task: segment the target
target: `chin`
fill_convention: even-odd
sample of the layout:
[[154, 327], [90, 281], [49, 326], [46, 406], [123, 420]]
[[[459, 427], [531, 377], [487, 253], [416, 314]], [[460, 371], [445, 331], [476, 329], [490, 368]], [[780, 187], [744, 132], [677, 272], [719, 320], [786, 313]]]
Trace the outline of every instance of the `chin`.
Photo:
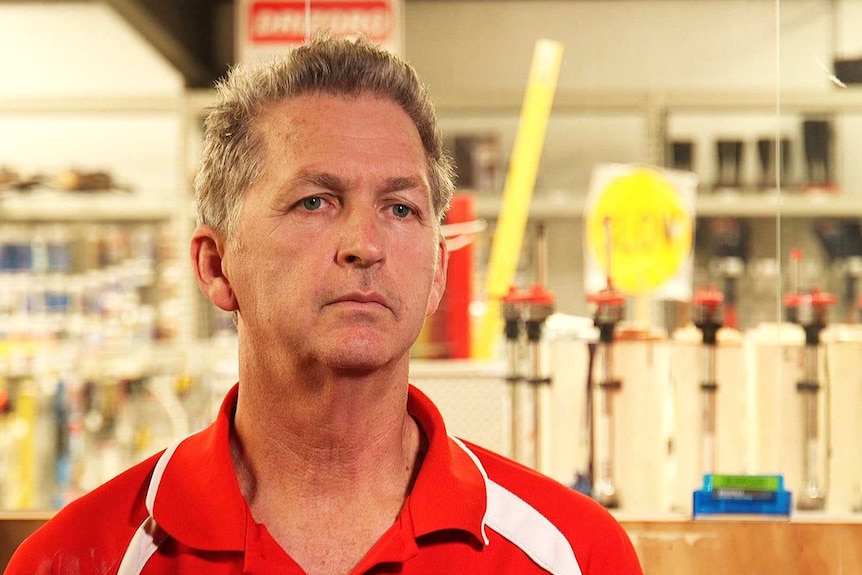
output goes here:
[[361, 358], [345, 357], [328, 357], [325, 363], [331, 370], [346, 375], [361, 376], [368, 375], [379, 369], [383, 368], [387, 362], [374, 358], [365, 357]]
[[343, 345], [334, 346], [324, 354], [323, 362], [333, 370], [358, 374], [366, 374], [382, 368], [407, 356], [407, 351], [398, 353], [390, 347], [370, 342], [362, 342], [355, 339]]

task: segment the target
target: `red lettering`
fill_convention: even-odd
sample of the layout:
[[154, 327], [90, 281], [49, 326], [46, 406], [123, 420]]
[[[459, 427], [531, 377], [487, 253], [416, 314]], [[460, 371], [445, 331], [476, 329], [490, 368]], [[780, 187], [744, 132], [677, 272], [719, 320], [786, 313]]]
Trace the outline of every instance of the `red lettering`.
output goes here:
[[[394, 30], [392, 7], [388, 0], [343, 1], [329, 0], [311, 0], [311, 32], [325, 29], [337, 36], [348, 36], [361, 33], [375, 41], [386, 41]], [[249, 34], [253, 43], [294, 43], [304, 41], [306, 32], [306, 5], [304, 1], [275, 2], [275, 1], [251, 3], [249, 15]]]

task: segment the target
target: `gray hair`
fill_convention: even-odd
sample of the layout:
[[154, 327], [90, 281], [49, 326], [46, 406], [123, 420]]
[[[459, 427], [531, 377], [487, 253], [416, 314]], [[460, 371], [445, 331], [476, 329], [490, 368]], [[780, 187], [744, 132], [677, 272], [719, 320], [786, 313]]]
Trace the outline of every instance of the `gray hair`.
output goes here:
[[217, 100], [206, 116], [201, 160], [194, 184], [197, 223], [209, 225], [232, 238], [241, 209], [243, 193], [263, 172], [260, 134], [254, 128], [255, 118], [270, 104], [303, 94], [320, 93], [343, 96], [371, 94], [389, 99], [401, 106], [416, 126], [425, 151], [432, 204], [439, 224], [449, 207], [454, 190], [452, 162], [444, 150], [434, 108], [427, 88], [410, 65], [400, 58], [365, 39], [347, 40], [318, 35], [311, 42], [293, 50], [283, 58], [261, 66], [237, 66], [216, 86]]

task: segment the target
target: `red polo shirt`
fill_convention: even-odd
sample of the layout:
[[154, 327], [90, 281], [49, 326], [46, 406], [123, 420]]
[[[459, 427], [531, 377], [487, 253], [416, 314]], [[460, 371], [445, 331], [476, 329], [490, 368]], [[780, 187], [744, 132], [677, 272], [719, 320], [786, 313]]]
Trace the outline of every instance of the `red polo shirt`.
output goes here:
[[[399, 518], [365, 556], [351, 574], [449, 574], [528, 575], [536, 573], [560, 575], [641, 575], [640, 565], [625, 532], [603, 508], [591, 500], [535, 472], [491, 452], [448, 436], [439, 412], [427, 397], [411, 386], [407, 407], [428, 439], [428, 451]], [[229, 433], [238, 391], [237, 385], [228, 394], [213, 425], [169, 447], [62, 509], [56, 516], [21, 545], [8, 566], [6, 575], [56, 575], [261, 574], [304, 575], [304, 571], [281, 549], [263, 525], [255, 523], [239, 488], [229, 452]]]

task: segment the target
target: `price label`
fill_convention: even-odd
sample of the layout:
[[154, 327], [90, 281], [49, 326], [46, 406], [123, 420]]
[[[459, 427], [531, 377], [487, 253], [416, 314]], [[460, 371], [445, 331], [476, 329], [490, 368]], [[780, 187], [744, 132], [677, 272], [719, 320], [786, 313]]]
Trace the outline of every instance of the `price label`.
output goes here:
[[599, 194], [587, 218], [586, 240], [591, 256], [618, 290], [635, 295], [649, 292], [660, 286], [677, 274], [690, 253], [693, 233], [692, 217], [677, 189], [661, 174], [651, 169], [637, 168], [611, 181]]

